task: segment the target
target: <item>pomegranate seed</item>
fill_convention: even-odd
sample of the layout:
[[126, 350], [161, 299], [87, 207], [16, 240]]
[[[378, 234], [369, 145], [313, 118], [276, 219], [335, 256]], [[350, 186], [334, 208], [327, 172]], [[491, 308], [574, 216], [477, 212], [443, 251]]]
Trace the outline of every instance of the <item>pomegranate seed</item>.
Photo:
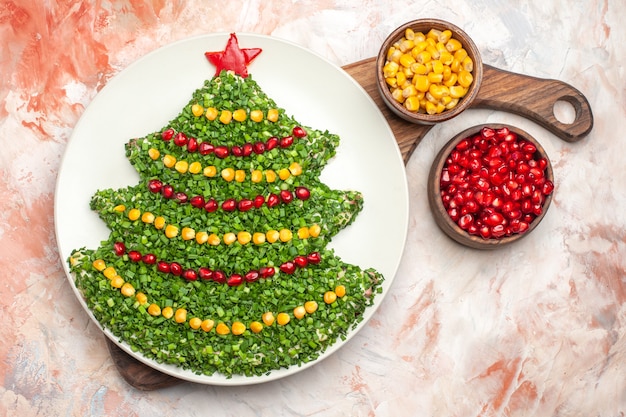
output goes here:
[[253, 146], [253, 152], [256, 154], [261, 154], [265, 152], [265, 144], [262, 142], [256, 142]]
[[213, 271], [210, 269], [206, 267], [201, 267], [200, 269], [199, 267], [198, 274], [199, 278], [203, 280], [208, 280], [212, 279], [213, 275]]
[[298, 267], [303, 268], [307, 266], [308, 264], [307, 256], [299, 255], [294, 258], [294, 264]]
[[286, 148], [292, 145], [293, 143], [293, 136], [288, 136], [281, 138], [279, 144], [281, 148]]
[[248, 199], [243, 199], [238, 202], [237, 207], [238, 210], [244, 212], [250, 210], [252, 207], [253, 209], [253, 201]]
[[175, 276], [179, 276], [181, 275], [183, 271], [182, 267], [179, 263], [175, 262], [171, 262], [173, 263], [170, 263], [170, 273]]
[[259, 273], [262, 278], [271, 278], [275, 273], [275, 268], [273, 267], [262, 267], [259, 269]]
[[321, 256], [319, 252], [313, 252], [309, 254], [308, 253], [307, 258], [308, 262], [314, 264], [319, 264], [321, 261]]
[[198, 151], [198, 148], [199, 146], [196, 138], [191, 137], [188, 139], [187, 146], [187, 151], [191, 153], [194, 153]]
[[226, 276], [224, 272], [219, 270], [217, 270], [213, 272], [212, 277], [214, 281], [218, 283], [222, 283], [222, 284], [226, 282]]
[[245, 143], [242, 148], [242, 155], [245, 157], [249, 156], [252, 154], [253, 150], [253, 145], [250, 143]]
[[126, 248], [123, 242], [115, 242], [113, 246], [114, 252], [117, 256], [121, 256], [125, 254], [126, 250]]
[[277, 137], [273, 136], [266, 141], [265, 148], [268, 152], [269, 151], [275, 148], [279, 145], [279, 140]]
[[181, 147], [184, 146], [186, 146], [188, 141], [188, 137], [182, 132], [178, 132], [174, 137], [173, 140], [174, 144]]
[[157, 270], [162, 273], [170, 273], [170, 264], [164, 261], [159, 261], [157, 264]]
[[150, 253], [143, 255], [142, 260], [145, 263], [151, 265], [156, 263], [156, 257], [154, 254]]
[[228, 148], [225, 146], [218, 146], [214, 148], [214, 151], [213, 151], [218, 158], [222, 159], [226, 158], [229, 154], [230, 153]]
[[130, 251], [128, 254], [129, 259], [133, 262], [138, 262], [142, 260], [142, 256], [140, 252], [136, 251]]
[[465, 230], [467, 230], [473, 223], [473, 216], [470, 214], [465, 214], [459, 218], [458, 223], [459, 227], [460, 227]]
[[281, 200], [285, 203], [290, 203], [293, 199], [294, 198], [293, 193], [287, 190], [281, 190], [280, 192], [280, 196]]
[[222, 209], [228, 212], [230, 212], [234, 211], [237, 207], [237, 202], [235, 201], [236, 200], [231, 198], [226, 200], [222, 203]]
[[202, 155], [207, 155], [213, 152], [214, 152], [215, 147], [211, 144], [207, 142], [203, 142], [198, 145], [199, 149], [199, 153]]
[[148, 186], [149, 191], [151, 191], [153, 193], [159, 193], [161, 190], [163, 186], [162, 182], [159, 180], [157, 179], [153, 179], [149, 181]]
[[243, 156], [243, 148], [240, 146], [239, 146], [235, 145], [237, 146], [232, 146], [230, 151], [232, 155], [236, 157], [240, 157]]
[[255, 208], [259, 208], [262, 207], [265, 202], [265, 198], [261, 195], [257, 195], [254, 199], [253, 201], [253, 205]]
[[285, 273], [288, 274], [293, 274], [295, 271], [295, 263], [291, 261], [288, 261], [280, 265], [280, 270]]
[[553, 192], [554, 188], [554, 184], [550, 181], [549, 180], [545, 182], [542, 187], [542, 193], [547, 196], [548, 195], [549, 195]]
[[192, 206], [197, 208], [201, 208], [205, 206], [205, 201], [203, 196], [197, 195], [193, 197], [189, 201]]
[[174, 197], [174, 190], [172, 186], [168, 184], [162, 186], [161, 192], [162, 196], [167, 199], [170, 199]]
[[186, 193], [182, 192], [176, 192], [174, 196], [174, 197], [179, 203], [183, 204], [188, 202], [188, 197]]
[[228, 286], [237, 286], [242, 284], [244, 280], [243, 276], [242, 276], [238, 274], [232, 274], [227, 280], [226, 282]]
[[210, 213], [214, 212], [218, 209], [218, 205], [215, 199], [214, 198], [210, 198], [205, 204], [204, 207], [205, 211], [209, 212]]
[[244, 278], [246, 282], [253, 282], [257, 281], [260, 277], [260, 273], [259, 272], [255, 270], [251, 270], [245, 274]]
[[310, 190], [305, 187], [299, 186], [295, 188], [295, 196], [299, 199], [305, 201], [303, 200], [308, 200], [310, 197]]
[[164, 141], [168, 141], [172, 139], [175, 134], [175, 132], [173, 128], [170, 128], [162, 132], [161, 136]]
[[267, 206], [271, 208], [277, 206], [280, 202], [280, 197], [277, 195], [273, 193], [267, 197], [267, 201], [266, 202]]
[[183, 278], [189, 281], [196, 281], [198, 277], [198, 275], [196, 271], [192, 269], [188, 269], [184, 271], [182, 275]]
[[292, 132], [293, 136], [297, 137], [298, 138], [302, 138], [307, 136], [307, 132], [301, 127], [299, 126], [297, 126], [293, 128]]

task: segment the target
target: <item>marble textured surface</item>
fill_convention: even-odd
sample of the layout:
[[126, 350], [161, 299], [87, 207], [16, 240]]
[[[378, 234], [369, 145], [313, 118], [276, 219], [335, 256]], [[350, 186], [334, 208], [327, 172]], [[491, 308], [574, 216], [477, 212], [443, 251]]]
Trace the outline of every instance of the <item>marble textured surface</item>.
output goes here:
[[[573, 2], [566, 0], [453, 0], [405, 2], [329, 0], [179, 1], [152, 0], [35, 2], [31, 0], [0, 0], [0, 196], [0, 312], [0, 414], [12, 416], [105, 416], [204, 415], [263, 416], [623, 416], [626, 412], [626, 168], [624, 157], [626, 118], [626, 26], [626, 10], [620, 0]], [[582, 91], [590, 101], [596, 119], [592, 133], [580, 143], [565, 143], [527, 119], [497, 111], [471, 110], [431, 130], [417, 148], [406, 167], [411, 197], [410, 227], [403, 259], [391, 290], [367, 327], [335, 354], [315, 366], [293, 376], [266, 384], [242, 387], [215, 387], [187, 383], [154, 392], [136, 391], [117, 375], [100, 331], [83, 312], [63, 272], [55, 241], [53, 207], [56, 176], [67, 141], [84, 109], [108, 80], [135, 60], [158, 47], [190, 36], [213, 32], [255, 32], [287, 39], [318, 53], [340, 66], [374, 56], [385, 36], [405, 21], [423, 17], [441, 18], [457, 24], [472, 36], [486, 63], [514, 72], [565, 81]], [[534, 233], [511, 248], [481, 253], [455, 244], [440, 232], [431, 217], [425, 195], [427, 171], [438, 149], [456, 132], [485, 121], [516, 124], [541, 140], [554, 165], [557, 189], [550, 211]], [[572, 115], [568, 106], [557, 106], [556, 115], [565, 120]]]

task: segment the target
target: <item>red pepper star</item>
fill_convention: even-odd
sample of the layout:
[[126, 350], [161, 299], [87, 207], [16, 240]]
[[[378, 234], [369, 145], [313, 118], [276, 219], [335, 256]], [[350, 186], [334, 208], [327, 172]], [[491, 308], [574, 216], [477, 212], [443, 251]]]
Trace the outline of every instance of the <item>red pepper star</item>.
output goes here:
[[248, 77], [247, 65], [257, 56], [263, 51], [259, 48], [248, 48], [240, 49], [235, 33], [231, 33], [225, 49], [224, 51], [216, 52], [206, 52], [205, 56], [212, 64], [216, 66], [216, 71], [215, 76], [218, 76], [222, 70], [230, 70], [244, 78]]

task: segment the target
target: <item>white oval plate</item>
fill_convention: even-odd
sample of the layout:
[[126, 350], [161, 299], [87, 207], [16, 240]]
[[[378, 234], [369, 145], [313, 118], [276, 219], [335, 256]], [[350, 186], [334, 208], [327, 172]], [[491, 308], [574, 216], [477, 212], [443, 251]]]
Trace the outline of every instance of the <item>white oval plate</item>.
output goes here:
[[[392, 283], [401, 259], [408, 228], [408, 190], [403, 161], [391, 129], [373, 101], [358, 83], [344, 71], [318, 55], [297, 45], [275, 38], [254, 34], [237, 34], [241, 48], [262, 48], [263, 52], [247, 67], [250, 75], [276, 103], [302, 124], [337, 134], [342, 138], [336, 155], [323, 171], [321, 179], [333, 188], [359, 190], [364, 196], [364, 208], [353, 224], [339, 233], [330, 244], [344, 261], [366, 268], [373, 267], [384, 275], [383, 292], [376, 297], [374, 305], [366, 310], [363, 321], [344, 340], [338, 340], [314, 361], [256, 377], [212, 375], [201, 375], [170, 365], [160, 364], [130, 349], [105, 328], [104, 333], [131, 356], [156, 369], [184, 380], [213, 385], [246, 385], [274, 380], [303, 370], [331, 355], [364, 326], [380, 304]], [[141, 137], [164, 126], [179, 113], [194, 91], [216, 72], [203, 54], [208, 51], [223, 51], [230, 34], [221, 33], [200, 36], [171, 44], [148, 54], [119, 73], [94, 98], [75, 127], [67, 147], [58, 176], [55, 200], [55, 225], [59, 251], [68, 278], [77, 297], [92, 319], [102, 328], [93, 315], [75, 284], [66, 261], [73, 250], [84, 247], [95, 249], [111, 232], [89, 207], [90, 198], [99, 189], [118, 188], [136, 184], [140, 178], [125, 156], [124, 144], [134, 137]]]

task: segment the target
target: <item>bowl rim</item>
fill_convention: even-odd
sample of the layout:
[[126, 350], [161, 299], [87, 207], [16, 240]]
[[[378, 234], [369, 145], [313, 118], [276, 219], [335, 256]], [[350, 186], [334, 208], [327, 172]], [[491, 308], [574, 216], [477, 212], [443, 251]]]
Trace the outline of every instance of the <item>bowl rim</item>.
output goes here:
[[[377, 87], [384, 102], [395, 114], [407, 121], [415, 123], [430, 125], [446, 121], [456, 116], [469, 107], [478, 94], [483, 79], [483, 65], [480, 51], [470, 36], [458, 26], [445, 20], [433, 18], [422, 18], [407, 22], [399, 26], [386, 37], [379, 50], [376, 61], [376, 73]], [[423, 27], [430, 29], [449, 29], [461, 43], [473, 60], [474, 67], [472, 73], [473, 81], [466, 95], [453, 109], [432, 115], [425, 113], [410, 112], [406, 108], [391, 97], [390, 91], [383, 76], [383, 68], [386, 61], [387, 51], [391, 45], [403, 36], [407, 28]]]
[[432, 215], [440, 229], [449, 237], [461, 244], [477, 249], [494, 249], [502, 247], [526, 237], [539, 225], [545, 216], [552, 201], [554, 191], [545, 197], [542, 213], [533, 220], [525, 232], [497, 239], [485, 239], [480, 236], [471, 235], [450, 218], [445, 209], [440, 194], [440, 175], [447, 157], [457, 144], [466, 137], [479, 133], [482, 128], [487, 127], [496, 129], [505, 127], [519, 136], [533, 143], [536, 147], [538, 153], [545, 157], [548, 163], [545, 170], [547, 178], [554, 183], [554, 172], [548, 155], [541, 143], [534, 137], [524, 130], [513, 125], [502, 123], [481, 123], [468, 128], [454, 135], [440, 150], [433, 161], [428, 178], [427, 193]]

